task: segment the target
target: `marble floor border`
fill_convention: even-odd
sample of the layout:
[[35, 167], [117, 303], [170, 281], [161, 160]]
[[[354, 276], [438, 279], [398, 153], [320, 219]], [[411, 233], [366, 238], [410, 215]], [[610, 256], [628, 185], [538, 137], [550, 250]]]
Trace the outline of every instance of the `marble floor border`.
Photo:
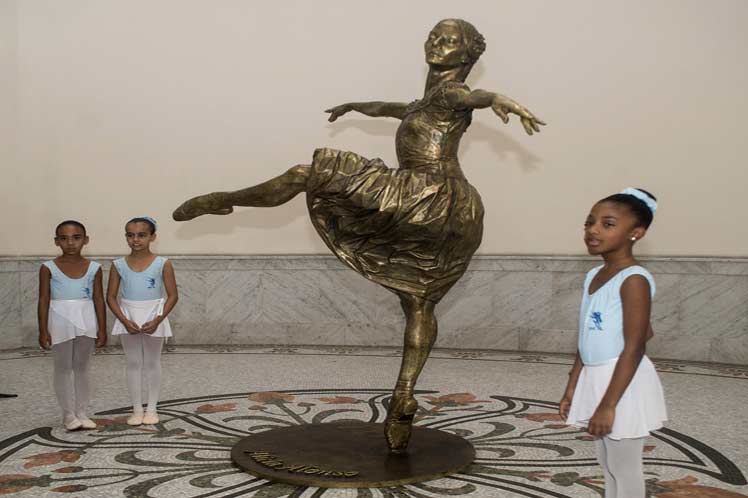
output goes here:
[[[238, 354], [312, 356], [326, 356], [337, 355], [349, 357], [399, 357], [403, 354], [401, 348], [362, 346], [357, 347], [339, 346], [298, 346], [276, 345], [190, 345], [171, 347], [164, 350], [164, 354], [190, 355], [223, 354]], [[573, 365], [574, 355], [563, 353], [528, 353], [517, 351], [450, 349], [435, 348], [429, 357], [433, 360], [440, 359], [519, 363], [533, 363], [555, 365]], [[686, 361], [652, 358], [659, 373], [666, 373], [718, 377], [748, 380], [748, 365], [693, 361]], [[51, 352], [33, 348], [21, 348], [10, 350], [0, 350], [0, 362], [40, 357], [52, 357]], [[96, 351], [95, 355], [124, 355], [120, 346], [109, 346]]]

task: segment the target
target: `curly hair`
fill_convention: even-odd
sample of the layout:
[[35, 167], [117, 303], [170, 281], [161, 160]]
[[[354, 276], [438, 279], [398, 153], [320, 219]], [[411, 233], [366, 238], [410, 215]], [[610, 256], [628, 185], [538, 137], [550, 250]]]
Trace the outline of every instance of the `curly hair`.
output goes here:
[[486, 44], [484, 36], [476, 29], [474, 25], [469, 22], [462, 19], [451, 18], [447, 19], [444, 19], [436, 25], [446, 22], [451, 22], [457, 25], [462, 33], [465, 42], [467, 46], [467, 50], [470, 64], [475, 64], [486, 49]]

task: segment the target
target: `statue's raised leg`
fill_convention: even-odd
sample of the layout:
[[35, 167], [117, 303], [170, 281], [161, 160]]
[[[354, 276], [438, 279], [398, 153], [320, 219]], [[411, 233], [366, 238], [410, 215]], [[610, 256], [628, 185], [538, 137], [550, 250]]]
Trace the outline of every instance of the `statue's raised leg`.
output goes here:
[[296, 165], [281, 175], [258, 185], [232, 192], [215, 192], [195, 197], [185, 202], [174, 211], [173, 218], [177, 221], [186, 221], [205, 214], [227, 215], [233, 212], [233, 206], [271, 207], [283, 204], [305, 190], [310, 171], [310, 167], [306, 165]]
[[414, 388], [419, 375], [423, 368], [437, 336], [437, 323], [434, 313], [435, 303], [424, 299], [402, 294], [400, 298], [406, 317], [403, 357], [397, 383], [391, 398], [385, 423], [385, 435], [390, 451], [397, 453], [405, 451], [410, 437], [413, 420], [418, 407], [418, 403], [413, 396]]

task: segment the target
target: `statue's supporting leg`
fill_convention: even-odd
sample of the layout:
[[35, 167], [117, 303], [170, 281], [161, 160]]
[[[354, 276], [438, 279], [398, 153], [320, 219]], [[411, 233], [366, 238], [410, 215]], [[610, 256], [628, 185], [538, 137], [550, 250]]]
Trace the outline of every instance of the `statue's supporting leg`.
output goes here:
[[287, 202], [300, 193], [305, 191], [307, 182], [310, 172], [310, 167], [306, 165], [298, 165], [291, 168], [283, 174], [258, 185], [231, 192], [215, 192], [190, 199], [177, 208], [172, 215], [176, 221], [185, 221], [204, 214], [230, 214], [233, 210], [233, 206], [272, 207], [280, 205]]
[[401, 303], [406, 316], [406, 321], [403, 356], [397, 383], [391, 399], [385, 424], [385, 434], [389, 448], [393, 452], [403, 452], [407, 447], [410, 436], [413, 419], [418, 407], [418, 403], [413, 396], [414, 388], [418, 377], [423, 368], [437, 336], [437, 323], [434, 313], [435, 303], [421, 298], [407, 295], [401, 295]]

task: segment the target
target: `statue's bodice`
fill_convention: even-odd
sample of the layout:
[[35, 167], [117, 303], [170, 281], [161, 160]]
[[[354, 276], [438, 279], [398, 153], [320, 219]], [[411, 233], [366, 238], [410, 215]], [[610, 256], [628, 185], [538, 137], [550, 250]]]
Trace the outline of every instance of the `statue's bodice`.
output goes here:
[[471, 121], [472, 110], [468, 109], [461, 110], [452, 108], [445, 97], [445, 91], [451, 86], [466, 86], [459, 82], [447, 82], [431, 89], [424, 98], [410, 104], [396, 134], [396, 151], [400, 168], [418, 168], [425, 167], [441, 169], [447, 176], [463, 176], [460, 170], [457, 155], [460, 140]]

